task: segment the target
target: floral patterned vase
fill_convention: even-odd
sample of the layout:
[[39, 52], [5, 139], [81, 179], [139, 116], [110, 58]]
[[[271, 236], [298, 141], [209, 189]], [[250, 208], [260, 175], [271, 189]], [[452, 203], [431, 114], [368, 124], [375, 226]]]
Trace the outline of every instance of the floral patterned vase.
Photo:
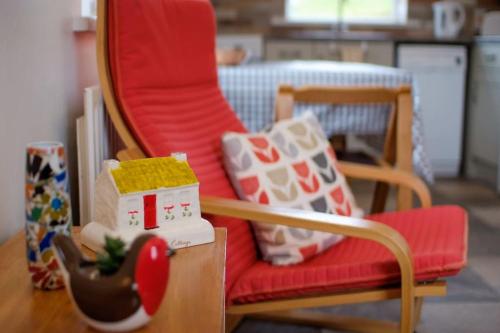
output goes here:
[[51, 247], [52, 239], [55, 235], [61, 233], [69, 236], [71, 229], [71, 211], [70, 198], [68, 193], [67, 172], [63, 144], [56, 142], [38, 142], [27, 145], [26, 180], [26, 235], [28, 266], [34, 286], [46, 290], [58, 289], [64, 286], [63, 280], [55, 257]]

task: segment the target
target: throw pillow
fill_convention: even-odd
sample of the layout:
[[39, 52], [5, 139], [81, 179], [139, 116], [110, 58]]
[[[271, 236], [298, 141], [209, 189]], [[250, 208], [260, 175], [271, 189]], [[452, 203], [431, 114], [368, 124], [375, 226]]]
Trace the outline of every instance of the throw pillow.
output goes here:
[[[226, 133], [223, 137], [223, 144], [225, 165], [234, 187], [241, 199], [269, 205], [301, 209], [347, 216], [361, 217], [363, 214], [356, 204], [344, 176], [340, 173], [336, 165], [336, 156], [318, 121], [312, 113], [307, 113], [298, 118], [285, 120], [277, 123], [268, 131], [254, 134]], [[257, 222], [252, 222], [263, 259], [277, 265], [286, 265], [299, 263], [325, 250], [342, 240], [342, 236], [328, 233], [268, 224]]]

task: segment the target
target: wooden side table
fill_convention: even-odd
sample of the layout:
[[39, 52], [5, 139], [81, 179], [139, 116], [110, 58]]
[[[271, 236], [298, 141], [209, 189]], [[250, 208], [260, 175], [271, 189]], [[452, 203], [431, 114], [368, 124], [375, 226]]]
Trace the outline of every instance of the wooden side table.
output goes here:
[[[171, 333], [224, 332], [224, 286], [226, 230], [216, 228], [214, 243], [180, 250], [172, 257], [169, 283], [166, 295], [160, 308], [150, 323], [138, 332], [166, 332]], [[0, 247], [0, 332], [94, 332], [78, 316], [65, 290], [49, 291], [36, 290], [32, 286], [27, 267], [24, 233], [20, 232]], [[79, 228], [74, 228], [74, 238], [79, 244]], [[92, 252], [84, 250], [88, 255]]]

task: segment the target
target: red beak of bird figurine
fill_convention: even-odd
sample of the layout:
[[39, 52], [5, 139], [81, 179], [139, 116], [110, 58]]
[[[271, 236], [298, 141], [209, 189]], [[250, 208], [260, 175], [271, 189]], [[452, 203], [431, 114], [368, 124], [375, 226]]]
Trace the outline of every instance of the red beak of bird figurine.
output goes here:
[[152, 235], [143, 235], [136, 238], [124, 256], [122, 262], [113, 270], [104, 273], [99, 268], [99, 262], [87, 260], [82, 254], [70, 237], [59, 235], [53, 238], [53, 249], [62, 271], [68, 293], [79, 313], [89, 325], [99, 330], [116, 332], [134, 330], [148, 323], [160, 306], [167, 286], [169, 274], [169, 250], [166, 242], [162, 239]]

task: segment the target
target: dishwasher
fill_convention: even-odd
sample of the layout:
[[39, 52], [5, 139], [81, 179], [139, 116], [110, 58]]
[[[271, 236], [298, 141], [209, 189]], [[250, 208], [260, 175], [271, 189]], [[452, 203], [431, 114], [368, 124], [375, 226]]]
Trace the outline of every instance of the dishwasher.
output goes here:
[[437, 177], [455, 177], [459, 175], [462, 160], [466, 72], [467, 68], [467, 48], [461, 45], [423, 44], [406, 44], [402, 43], [397, 46], [397, 66], [412, 72], [415, 82], [414, 89], [419, 99], [418, 104], [422, 113], [424, 136], [424, 145], [427, 152], [434, 172]]

